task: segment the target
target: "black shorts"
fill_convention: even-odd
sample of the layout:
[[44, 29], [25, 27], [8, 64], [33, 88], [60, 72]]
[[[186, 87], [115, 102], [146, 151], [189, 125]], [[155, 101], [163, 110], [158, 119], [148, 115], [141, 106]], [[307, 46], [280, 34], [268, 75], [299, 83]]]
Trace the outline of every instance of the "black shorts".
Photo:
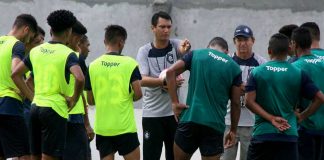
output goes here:
[[0, 157], [10, 158], [13, 157], [18, 157], [31, 154], [30, 153], [29, 140], [28, 136], [28, 132], [26, 124], [24, 118], [19, 116], [4, 115], [0, 115]]
[[205, 157], [218, 155], [224, 152], [223, 143], [223, 138], [224, 134], [220, 133], [213, 129], [209, 127], [202, 125], [190, 122], [186, 123], [180, 123], [176, 131], [175, 138], [175, 142], [184, 152], [188, 154], [192, 154], [199, 148], [202, 156], [206, 156]]
[[63, 156], [63, 152], [65, 145], [67, 125], [67, 120], [56, 113], [52, 108], [48, 107], [39, 107], [32, 105], [30, 113], [31, 113], [30, 129], [31, 131], [31, 151], [33, 155], [39, 155], [43, 153], [50, 156], [60, 158]]
[[299, 155], [299, 160], [324, 160], [324, 136], [322, 135], [316, 135], [307, 133], [305, 130], [300, 130], [298, 131], [299, 135], [298, 143]]
[[119, 155], [121, 155], [123, 156], [128, 154], [134, 150], [139, 146], [139, 142], [138, 138], [137, 133], [128, 133], [124, 134], [115, 136], [106, 136], [96, 135], [96, 146], [98, 151], [99, 149], [100, 157], [101, 159], [109, 155], [118, 151]]
[[68, 122], [67, 125], [67, 134], [65, 147], [63, 159], [66, 160], [87, 160], [88, 156], [88, 139], [86, 131], [84, 124], [78, 123], [74, 123]]
[[29, 125], [30, 120], [30, 116], [31, 102], [28, 100], [24, 100], [23, 103], [23, 109], [25, 121], [26, 124], [28, 129], [30, 128], [30, 123]]
[[289, 142], [269, 141], [259, 141], [253, 138], [252, 138], [251, 142], [249, 146], [247, 156], [247, 160], [297, 160], [298, 158], [298, 153], [297, 142]]

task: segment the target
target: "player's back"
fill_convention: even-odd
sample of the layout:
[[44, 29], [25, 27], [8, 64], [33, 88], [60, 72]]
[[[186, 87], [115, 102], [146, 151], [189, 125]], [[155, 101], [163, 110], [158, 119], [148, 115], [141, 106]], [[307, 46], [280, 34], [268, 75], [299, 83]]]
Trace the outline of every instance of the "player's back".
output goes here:
[[[189, 83], [194, 83], [195, 87], [194, 93], [199, 93], [199, 95], [194, 95], [197, 97], [206, 97], [200, 94], [206, 94], [207, 97], [217, 101], [222, 101], [222, 99], [216, 97], [222, 96], [222, 94], [228, 95], [229, 92], [232, 85], [232, 81], [235, 77], [238, 71], [237, 70], [238, 65], [227, 55], [223, 53], [210, 49], [206, 49], [202, 50], [198, 50], [193, 52], [192, 64], [190, 72], [190, 76]], [[201, 91], [205, 90], [208, 92], [207, 93], [201, 93]], [[224, 102], [228, 103], [227, 102], [224, 97]], [[203, 88], [202, 85], [206, 87], [208, 88]]]
[[[288, 130], [284, 132], [290, 135], [297, 135], [297, 126], [296, 117], [294, 113], [294, 110], [297, 105], [298, 100], [299, 100], [302, 76], [301, 70], [296, 67], [285, 61], [270, 61], [256, 68], [251, 72], [249, 83], [251, 83], [250, 81], [254, 81], [256, 88], [256, 102], [262, 106], [264, 110], [273, 115], [280, 116], [288, 120], [288, 122], [292, 127]], [[275, 133], [279, 132], [271, 123], [265, 120], [261, 116], [256, 115], [255, 120], [255, 128], [254, 135], [258, 135], [268, 133]]]
[[323, 60], [324, 60], [324, 50], [320, 48], [315, 48], [317, 49], [311, 49], [311, 53], [313, 54], [319, 58]]
[[[302, 56], [295, 62], [292, 64], [304, 71], [312, 80], [317, 87], [323, 92], [324, 92], [324, 77], [323, 73], [324, 69], [324, 62], [322, 58], [317, 55], [313, 55], [312, 54], [308, 55], [304, 55]], [[303, 122], [302, 121], [302, 126], [303, 126], [309, 129], [320, 130], [324, 130], [324, 124], [322, 120], [322, 118], [324, 114], [324, 105], [322, 105], [317, 111]], [[306, 99], [302, 99], [301, 104], [301, 108], [304, 109], [308, 106], [311, 101]]]
[[20, 95], [16, 94], [20, 91], [18, 89], [11, 78], [11, 69], [12, 51], [14, 46], [18, 40], [13, 36], [1, 36], [0, 39], [0, 97], [3, 97], [8, 96], [14, 98], [15, 98], [21, 101]]
[[33, 101], [37, 106], [43, 106], [50, 107], [57, 112], [63, 117], [66, 118], [67, 116], [67, 106], [65, 98], [61, 95], [66, 93], [67, 82], [66, 81], [65, 74], [66, 62], [69, 55], [74, 52], [66, 46], [60, 43], [49, 42], [38, 46], [32, 49], [29, 55], [30, 60], [32, 67], [33, 75], [34, 73], [35, 95]]
[[[229, 97], [232, 85], [235, 78], [240, 75], [241, 71], [239, 67], [229, 56], [224, 53], [219, 52], [211, 49], [203, 49], [201, 50], [196, 50], [192, 52], [193, 55], [191, 63], [190, 73], [188, 94], [187, 99], [187, 105], [190, 105], [189, 109], [184, 111], [181, 121], [191, 121], [200, 124], [204, 125], [211, 126], [218, 131], [222, 133], [225, 127], [224, 117], [226, 114], [226, 107]], [[204, 115], [203, 117], [200, 115]]]
[[90, 82], [91, 84], [95, 102], [96, 106], [95, 129], [96, 134], [99, 134], [105, 136], [112, 136], [119, 135], [125, 133], [131, 133], [136, 132], [136, 126], [134, 117], [133, 104], [133, 96], [134, 92], [131, 87], [130, 82], [131, 76], [137, 64], [135, 60], [131, 58], [126, 56], [114, 55], [108, 55], [106, 54], [101, 56], [91, 63], [89, 67]]

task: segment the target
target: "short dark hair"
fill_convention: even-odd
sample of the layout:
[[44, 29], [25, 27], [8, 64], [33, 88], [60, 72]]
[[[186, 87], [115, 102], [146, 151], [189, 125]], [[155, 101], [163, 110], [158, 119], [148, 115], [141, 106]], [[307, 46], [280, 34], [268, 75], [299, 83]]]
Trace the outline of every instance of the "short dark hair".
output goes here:
[[286, 35], [290, 40], [291, 38], [291, 36], [294, 29], [298, 28], [298, 25], [294, 24], [288, 24], [290, 25], [286, 25], [282, 26], [279, 30], [279, 33]]
[[123, 40], [126, 40], [127, 38], [127, 32], [125, 28], [119, 25], [108, 25], [105, 29], [105, 38], [106, 42], [113, 44], [116, 44], [119, 37], [120, 38]]
[[214, 37], [209, 43], [207, 47], [210, 47], [218, 45], [223, 48], [223, 49], [228, 51], [228, 44], [226, 40], [221, 37]]
[[85, 35], [87, 33], [87, 29], [85, 27], [81, 22], [77, 20], [77, 22], [73, 25], [72, 29], [72, 33], [75, 33], [81, 35]]
[[269, 41], [269, 45], [268, 49], [272, 51], [272, 54], [277, 55], [288, 54], [289, 48], [289, 39], [286, 35], [279, 33], [275, 33], [277, 34], [272, 35]]
[[40, 34], [44, 36], [45, 36], [45, 32], [39, 25], [37, 28], [38, 34]]
[[87, 41], [88, 41], [88, 37], [85, 35], [83, 35], [82, 38], [81, 38], [79, 43], [83, 43]]
[[38, 27], [36, 19], [31, 15], [29, 14], [21, 14], [17, 16], [14, 22], [13, 26], [19, 27], [18, 28], [26, 25], [35, 33], [37, 33], [37, 25]]
[[296, 45], [302, 49], [309, 49], [311, 47], [312, 41], [311, 34], [309, 30], [307, 28], [303, 27], [298, 27], [300, 28], [295, 29], [292, 34], [292, 40], [295, 41]]
[[58, 10], [51, 12], [47, 18], [47, 23], [50, 25], [52, 32], [57, 33], [59, 33], [69, 28], [73, 28], [72, 27], [76, 22], [77, 21], [76, 18], [71, 11], [65, 10]]
[[156, 26], [158, 22], [158, 20], [160, 17], [164, 19], [170, 20], [172, 24], [172, 19], [170, 15], [168, 13], [161, 11], [156, 13], [152, 16], [151, 23], [151, 25]]
[[310, 32], [313, 40], [315, 40], [319, 41], [320, 39], [320, 30], [318, 25], [314, 22], [305, 22], [307, 23], [303, 23], [301, 26], [301, 27], [305, 27], [305, 28], [309, 29]]

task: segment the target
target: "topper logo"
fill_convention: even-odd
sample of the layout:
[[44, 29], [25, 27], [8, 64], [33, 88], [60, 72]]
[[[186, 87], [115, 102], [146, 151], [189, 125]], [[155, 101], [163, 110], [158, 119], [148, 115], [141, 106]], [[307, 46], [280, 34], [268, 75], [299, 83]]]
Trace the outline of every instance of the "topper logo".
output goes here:
[[101, 61], [103, 66], [108, 67], [118, 67], [120, 63], [113, 62], [109, 62]]
[[209, 56], [210, 56], [216, 60], [221, 61], [225, 63], [226, 63], [229, 61], [227, 60], [226, 59], [216, 55], [211, 52], [209, 52]]
[[315, 54], [316, 57], [322, 60], [324, 60], [324, 56], [316, 55]]
[[315, 63], [321, 62], [321, 59], [305, 59], [305, 62], [308, 63], [317, 64]]
[[41, 47], [40, 50], [41, 52], [47, 54], [51, 54], [55, 52], [55, 50], [52, 50]]
[[276, 67], [266, 66], [267, 70], [275, 72], [287, 72], [288, 68]]

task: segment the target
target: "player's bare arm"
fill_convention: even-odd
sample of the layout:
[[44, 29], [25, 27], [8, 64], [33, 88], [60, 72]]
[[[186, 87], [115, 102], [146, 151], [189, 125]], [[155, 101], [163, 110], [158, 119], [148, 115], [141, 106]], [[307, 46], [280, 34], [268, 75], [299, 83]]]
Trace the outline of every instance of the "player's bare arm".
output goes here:
[[32, 91], [28, 88], [23, 78], [23, 76], [28, 70], [28, 69], [25, 65], [21, 60], [17, 58], [13, 58], [12, 63], [12, 73], [11, 77], [16, 85], [23, 95], [29, 99], [31, 102], [33, 99], [34, 95]]
[[300, 113], [296, 112], [296, 116], [298, 117], [298, 122], [301, 122], [302, 121], [314, 113], [324, 102], [324, 96], [322, 92], [320, 91], [318, 91], [315, 96], [311, 103], [309, 105], [304, 111]]
[[184, 108], [186, 108], [188, 107], [184, 104], [179, 104], [179, 98], [178, 100], [177, 90], [176, 77], [185, 71], [185, 65], [184, 61], [180, 60], [179, 60], [167, 70], [166, 75], [167, 87], [169, 88], [168, 91], [171, 98], [172, 103], [172, 107], [175, 115], [177, 119]]
[[67, 103], [68, 103], [69, 111], [74, 107], [80, 96], [83, 90], [84, 82], [85, 84], [85, 79], [81, 69], [79, 65], [72, 65], [74, 66], [70, 67], [70, 71], [74, 77], [75, 78], [75, 82], [74, 93], [72, 97], [66, 97]]
[[284, 131], [290, 128], [290, 125], [289, 125], [287, 120], [281, 117], [276, 116], [272, 115], [267, 112], [255, 101], [256, 97], [256, 91], [253, 91], [246, 93], [246, 105], [248, 109], [249, 109], [254, 113], [260, 116], [268, 121], [273, 125], [280, 131]]
[[224, 148], [229, 148], [233, 146], [236, 142], [235, 143], [236, 139], [237, 126], [239, 121], [241, 110], [240, 103], [241, 87], [233, 86], [231, 92], [231, 124], [229, 132], [225, 135], [225, 139]]
[[135, 80], [137, 81], [133, 81], [131, 84], [134, 91], [133, 101], [137, 101], [142, 98], [142, 94], [140, 80]]

